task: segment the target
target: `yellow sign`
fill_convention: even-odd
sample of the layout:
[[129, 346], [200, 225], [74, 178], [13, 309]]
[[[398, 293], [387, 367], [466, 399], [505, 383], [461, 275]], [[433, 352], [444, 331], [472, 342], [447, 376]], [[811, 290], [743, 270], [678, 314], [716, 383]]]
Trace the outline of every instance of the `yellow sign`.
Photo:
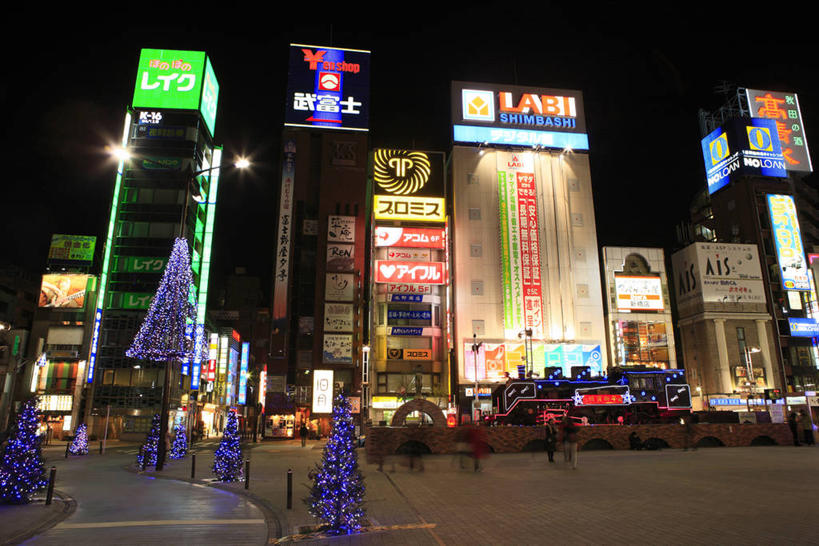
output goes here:
[[374, 195], [374, 215], [376, 220], [400, 220], [443, 223], [445, 219], [445, 198], [427, 197]]
[[391, 194], [400, 195], [408, 195], [415, 194], [424, 187], [429, 179], [431, 170], [430, 160], [426, 153], [415, 151], [377, 149], [374, 154], [374, 178], [380, 188]]

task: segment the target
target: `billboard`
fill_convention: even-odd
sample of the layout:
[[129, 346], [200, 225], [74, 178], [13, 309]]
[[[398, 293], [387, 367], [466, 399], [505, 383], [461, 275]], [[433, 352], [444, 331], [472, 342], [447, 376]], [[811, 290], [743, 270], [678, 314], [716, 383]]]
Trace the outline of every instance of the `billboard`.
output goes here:
[[431, 197], [444, 197], [444, 154], [400, 149], [375, 149], [373, 153], [373, 178], [376, 184], [375, 192], [379, 194], [402, 195], [411, 195]]
[[790, 335], [796, 337], [819, 337], [819, 323], [816, 319], [810, 318], [788, 318]]
[[350, 302], [354, 300], [355, 280], [355, 273], [325, 273], [325, 300], [330, 301], [339, 301]]
[[701, 140], [701, 145], [710, 195], [727, 185], [734, 177], [751, 175], [787, 178], [786, 164], [777, 135], [776, 124], [770, 119], [732, 119], [719, 128], [714, 130]]
[[352, 303], [325, 303], [324, 312], [324, 332], [354, 332], [354, 307]]
[[752, 244], [718, 243], [695, 243], [671, 255], [677, 300], [681, 305], [692, 301], [719, 302], [765, 303], [765, 292], [757, 246]]
[[333, 405], [333, 370], [313, 370], [312, 408], [312, 413], [331, 413]]
[[514, 337], [522, 329], [532, 329], [534, 337], [543, 337], [543, 299], [542, 295], [538, 208], [533, 154], [502, 152], [496, 153], [497, 163], [502, 273], [504, 313], [504, 327], [507, 337]]
[[811, 285], [808, 274], [808, 267], [804, 252], [794, 199], [789, 195], [768, 194], [767, 199], [770, 218], [772, 228], [783, 289], [788, 290], [811, 291]]
[[78, 309], [84, 308], [88, 282], [92, 275], [59, 273], [43, 275], [41, 285], [38, 307], [47, 308]]
[[88, 264], [93, 263], [96, 240], [95, 236], [72, 235], [62, 234], [53, 234], [51, 240], [48, 253], [48, 262], [81, 262]]
[[444, 228], [415, 228], [376, 226], [375, 231], [375, 247], [426, 248], [444, 250], [446, 242], [446, 233]]
[[369, 92], [369, 71], [370, 51], [298, 44], [290, 44], [287, 96], [284, 126], [291, 126], [341, 130], [368, 131], [370, 99]]
[[132, 104], [134, 108], [178, 109], [200, 111], [211, 134], [214, 134], [219, 87], [213, 68], [205, 52], [151, 49], [141, 49]]
[[375, 260], [375, 283], [382, 283], [434, 284], [442, 285], [446, 283], [446, 270], [444, 262], [411, 262]]
[[615, 275], [615, 287], [616, 309], [620, 311], [664, 311], [661, 277], [657, 276], [637, 276]]
[[780, 92], [745, 89], [751, 117], [771, 119], [775, 122], [777, 133], [785, 162], [787, 171], [812, 172], [812, 165], [797, 95], [790, 92]]
[[238, 398], [237, 403], [242, 405], [246, 404], [247, 398], [246, 398], [249, 355], [249, 342], [242, 342], [241, 353], [239, 376]]
[[428, 222], [443, 223], [445, 219], [445, 198], [406, 196], [374, 195], [374, 216], [375, 220]]
[[578, 91], [453, 81], [452, 86], [451, 102], [452, 108], [453, 138], [455, 143], [536, 146], [561, 149], [588, 150], [589, 146], [585, 124], [582, 93]]
[[323, 363], [353, 364], [353, 334], [324, 334], [323, 343]]

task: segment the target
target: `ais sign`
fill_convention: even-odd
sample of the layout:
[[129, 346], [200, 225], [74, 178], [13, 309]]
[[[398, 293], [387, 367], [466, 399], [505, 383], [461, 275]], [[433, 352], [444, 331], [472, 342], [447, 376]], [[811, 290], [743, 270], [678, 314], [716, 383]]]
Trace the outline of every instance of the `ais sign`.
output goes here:
[[289, 68], [285, 125], [289, 126], [362, 131], [368, 131], [369, 109], [369, 51], [298, 44], [290, 44]]
[[219, 85], [210, 61], [205, 52], [150, 49], [141, 49], [132, 107], [137, 108], [195, 110], [200, 111], [211, 134], [214, 133], [219, 90]]
[[702, 139], [701, 144], [710, 195], [727, 185], [733, 177], [751, 175], [774, 177], [787, 177], [786, 164], [777, 134], [776, 124], [772, 120], [762, 119], [737, 119], [728, 122]]

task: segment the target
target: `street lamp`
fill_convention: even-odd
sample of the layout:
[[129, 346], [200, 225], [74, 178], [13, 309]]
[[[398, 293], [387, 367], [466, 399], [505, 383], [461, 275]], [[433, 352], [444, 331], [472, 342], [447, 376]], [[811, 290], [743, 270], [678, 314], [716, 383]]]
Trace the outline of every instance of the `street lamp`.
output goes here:
[[523, 338], [524, 342], [525, 356], [524, 355], [525, 377], [529, 377], [529, 372], [533, 370], [532, 341], [533, 329], [528, 328], [518, 333], [518, 337], [519, 339]]

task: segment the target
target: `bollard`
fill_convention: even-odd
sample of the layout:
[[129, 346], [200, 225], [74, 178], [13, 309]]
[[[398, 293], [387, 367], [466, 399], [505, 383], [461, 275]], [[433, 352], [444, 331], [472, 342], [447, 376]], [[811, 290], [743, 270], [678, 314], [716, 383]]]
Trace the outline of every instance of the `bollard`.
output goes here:
[[191, 456], [191, 479], [194, 479], [195, 477], [196, 457], [196, 453], [192, 451]]
[[65, 456], [66, 460], [68, 458], [69, 454], [70, 443], [69, 441], [66, 445]]
[[245, 489], [249, 489], [250, 475], [250, 459], [246, 459], [245, 466]]
[[292, 481], [293, 473], [292, 469], [288, 469], [287, 476], [287, 509], [292, 509]]
[[99, 443], [99, 452], [101, 456], [103, 453], [103, 443], [101, 440]]
[[56, 467], [52, 466], [50, 472], [47, 491], [47, 495], [45, 504], [50, 505], [52, 501], [55, 480], [56, 474]]

